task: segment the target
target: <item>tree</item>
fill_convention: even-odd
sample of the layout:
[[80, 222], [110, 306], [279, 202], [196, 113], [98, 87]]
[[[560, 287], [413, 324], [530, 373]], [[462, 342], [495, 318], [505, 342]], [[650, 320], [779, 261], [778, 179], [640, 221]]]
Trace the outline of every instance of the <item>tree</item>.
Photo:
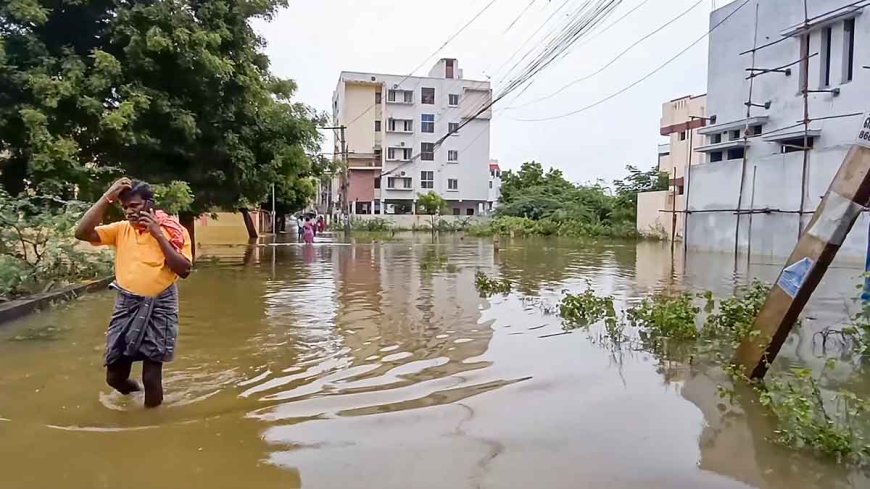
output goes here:
[[193, 215], [219, 207], [228, 209], [263, 201], [274, 183], [283, 202], [306, 202], [314, 190], [307, 179], [314, 171], [307, 155], [318, 150], [317, 126], [323, 118], [308, 107], [292, 101], [295, 83], [271, 76], [267, 57], [261, 52], [264, 41], [250, 28], [251, 19], [269, 19], [287, 0], [240, 2], [229, 0], [184, 0], [149, 2], [122, 0], [83, 0], [59, 2], [46, 0], [10, 0], [0, 3], [0, 156], [0, 185], [13, 195], [25, 191], [70, 196], [78, 189], [80, 197], [95, 198], [109, 180], [122, 173], [156, 183], [187, 182], [195, 197], [187, 209]]
[[617, 198], [617, 208], [621, 210], [619, 217], [624, 220], [632, 221], [636, 221], [637, 206], [637, 193], [667, 190], [669, 186], [669, 177], [667, 173], [659, 171], [657, 167], [644, 172], [631, 165], [627, 165], [626, 170], [630, 173], [627, 177], [621, 180], [614, 180], [613, 183]]
[[418, 210], [422, 213], [430, 216], [430, 223], [433, 234], [436, 230], [436, 222], [437, 216], [441, 214], [447, 207], [446, 200], [433, 191], [429, 191], [428, 193], [419, 195], [417, 201]]

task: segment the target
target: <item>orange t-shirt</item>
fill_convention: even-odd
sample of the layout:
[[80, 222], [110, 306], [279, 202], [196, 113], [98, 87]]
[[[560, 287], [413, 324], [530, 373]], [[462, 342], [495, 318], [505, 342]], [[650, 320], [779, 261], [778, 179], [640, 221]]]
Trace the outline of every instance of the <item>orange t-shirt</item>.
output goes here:
[[[94, 245], [107, 245], [115, 247], [115, 279], [119, 286], [129, 291], [142, 296], [153, 297], [158, 295], [178, 280], [178, 276], [166, 264], [164, 255], [157, 240], [148, 232], [140, 232], [125, 220], [97, 227], [95, 229], [101, 240]], [[184, 244], [180, 253], [192, 262], [191, 240], [188, 231], [184, 230]], [[163, 229], [164, 235], [169, 239], [167, 231]]]

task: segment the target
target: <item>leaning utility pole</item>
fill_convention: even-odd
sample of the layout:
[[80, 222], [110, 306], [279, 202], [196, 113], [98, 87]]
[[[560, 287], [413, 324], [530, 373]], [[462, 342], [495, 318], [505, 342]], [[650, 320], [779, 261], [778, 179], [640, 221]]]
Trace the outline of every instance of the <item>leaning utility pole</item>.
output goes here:
[[847, 155], [768, 296], [753, 324], [754, 334], [745, 339], [736, 352], [736, 360], [742, 365], [744, 373], [751, 378], [763, 377], [776, 356], [801, 312], [824, 275], [861, 212], [870, 202], [870, 111], [862, 118], [855, 142]]

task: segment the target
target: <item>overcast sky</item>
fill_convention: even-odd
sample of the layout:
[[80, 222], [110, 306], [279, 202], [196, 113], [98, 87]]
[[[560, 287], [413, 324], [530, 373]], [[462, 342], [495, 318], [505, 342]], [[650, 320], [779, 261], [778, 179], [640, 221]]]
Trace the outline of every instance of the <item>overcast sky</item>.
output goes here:
[[[625, 0], [593, 33], [594, 37], [579, 40], [566, 55], [537, 76], [530, 88], [517, 98], [497, 104], [492, 123], [491, 155], [506, 169], [517, 168], [523, 161], [534, 160], [562, 169], [570, 180], [582, 182], [623, 177], [627, 163], [650, 169], [656, 163], [656, 145], [664, 140], [658, 132], [662, 103], [684, 95], [706, 93], [706, 39], [661, 71], [625, 93], [594, 108], [571, 116], [543, 122], [524, 122], [517, 120], [557, 116], [589, 105], [633, 83], [706, 33], [713, 0]], [[298, 82], [298, 100], [329, 112], [332, 94], [341, 70], [407, 75], [491, 0], [292, 0], [271, 23], [256, 23], [256, 29], [267, 39], [273, 73]], [[496, 92], [502, 84], [498, 70], [552, 13], [568, 2], [558, 15], [585, 0], [495, 0], [494, 5], [414, 74], [425, 75], [439, 57], [456, 57], [467, 79], [492, 79]], [[550, 94], [577, 79], [597, 71], [633, 43], [698, 3], [691, 11], [665, 29], [635, 47], [601, 73], [567, 89], [552, 98], [516, 108]], [[638, 9], [603, 32], [598, 32], [641, 4]], [[555, 16], [537, 37], [556, 26]], [[331, 142], [326, 140], [325, 151], [331, 151]], [[511, 29], [506, 29], [515, 19], [519, 19]], [[728, 0], [717, 0], [718, 7]]]

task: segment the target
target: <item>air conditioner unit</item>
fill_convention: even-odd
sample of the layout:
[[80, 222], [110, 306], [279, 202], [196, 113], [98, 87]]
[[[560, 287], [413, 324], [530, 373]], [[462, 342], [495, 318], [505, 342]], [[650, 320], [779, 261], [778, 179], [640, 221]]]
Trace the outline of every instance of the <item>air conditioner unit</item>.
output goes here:
[[393, 84], [392, 87], [393, 89], [397, 89], [398, 88], [398, 84]]
[[406, 174], [406, 172], [405, 171], [401, 171], [400, 174], [400, 176], [404, 177]]
[[399, 146], [404, 147], [406, 143], [403, 141], [404, 142], [400, 142], [399, 145]]

